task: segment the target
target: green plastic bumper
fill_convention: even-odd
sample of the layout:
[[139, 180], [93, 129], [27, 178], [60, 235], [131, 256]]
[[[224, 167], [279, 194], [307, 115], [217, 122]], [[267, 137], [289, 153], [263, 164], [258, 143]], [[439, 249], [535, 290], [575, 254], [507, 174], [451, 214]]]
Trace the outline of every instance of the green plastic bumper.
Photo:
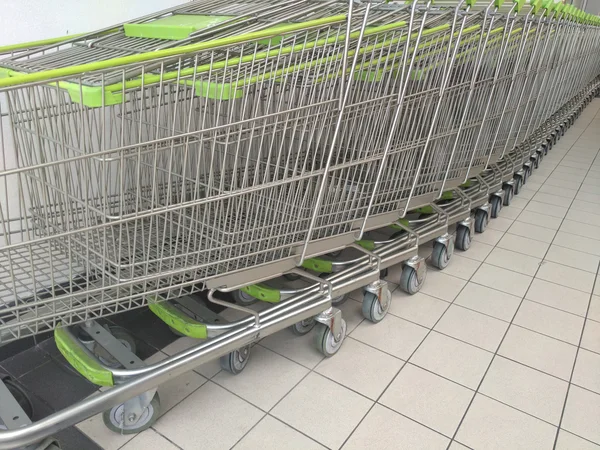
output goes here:
[[103, 386], [113, 386], [114, 382], [112, 372], [106, 369], [93, 357], [80, 348], [78, 344], [74, 342], [72, 337], [66, 332], [64, 328], [56, 328], [54, 334], [56, 345], [60, 352], [74, 369], [91, 382], [96, 385]]
[[261, 301], [272, 303], [278, 303], [281, 299], [281, 294], [279, 290], [270, 287], [263, 284], [256, 284], [241, 288], [242, 291]]
[[206, 324], [201, 323], [196, 321], [168, 302], [162, 302], [160, 303], [149, 303], [148, 308], [165, 323], [182, 334], [186, 336], [198, 339], [206, 339], [208, 336]]

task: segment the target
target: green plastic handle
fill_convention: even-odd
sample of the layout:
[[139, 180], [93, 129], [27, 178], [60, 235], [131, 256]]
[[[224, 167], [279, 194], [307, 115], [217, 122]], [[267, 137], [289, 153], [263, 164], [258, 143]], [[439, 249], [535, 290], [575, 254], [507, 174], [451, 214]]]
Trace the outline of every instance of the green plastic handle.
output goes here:
[[259, 31], [217, 39], [210, 41], [139, 54], [115, 58], [107, 60], [38, 72], [14, 76], [0, 79], [0, 88], [22, 84], [38, 82], [75, 75], [93, 71], [108, 69], [130, 64], [154, 60], [161, 58], [181, 55], [186, 53], [202, 51], [249, 41], [258, 40], [276, 35], [287, 34], [308, 28], [338, 23], [346, 21], [346, 15], [338, 15], [310, 21], [291, 24], [271, 31], [267, 30]]
[[505, 0], [495, 0], [494, 4], [496, 8], [499, 8], [504, 4]]
[[513, 0], [514, 4], [515, 4], [515, 8], [516, 12], [520, 12], [522, 9], [525, 3], [525, 0]]
[[530, 4], [531, 6], [531, 10], [533, 14], [537, 14], [540, 9], [542, 5], [542, 0], [531, 0]]

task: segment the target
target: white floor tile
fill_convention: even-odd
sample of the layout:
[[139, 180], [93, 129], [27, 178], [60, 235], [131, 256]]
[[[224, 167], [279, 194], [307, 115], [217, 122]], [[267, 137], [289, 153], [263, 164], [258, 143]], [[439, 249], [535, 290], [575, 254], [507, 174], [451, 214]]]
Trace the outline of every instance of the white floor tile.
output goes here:
[[[195, 448], [201, 441], [204, 448], [217, 449], [229, 449], [263, 417], [263, 412], [212, 382], [207, 382], [157, 421], [154, 428], [161, 434], [177, 445], [184, 448]], [[223, 418], [227, 419], [227, 429], [223, 429]]]
[[511, 270], [526, 275], [533, 276], [537, 271], [542, 260], [531, 256], [497, 247], [492, 252], [485, 261], [485, 263]]
[[581, 200], [575, 199], [571, 205], [571, 209], [574, 210], [591, 213], [594, 214], [598, 213], [598, 205], [594, 203], [586, 202]]
[[473, 282], [517, 296], [524, 296], [531, 282], [532, 278], [529, 276], [484, 263], [475, 274], [472, 279]]
[[478, 261], [471, 259], [467, 257], [466, 252], [457, 253], [456, 250], [452, 257], [448, 266], [444, 269], [444, 273], [452, 276], [466, 280], [469, 280], [476, 271], [480, 265]]
[[493, 356], [490, 352], [434, 331], [428, 336], [409, 361], [412, 363], [472, 389], [476, 389], [480, 382]]
[[584, 388], [600, 394], [600, 354], [588, 351], [582, 348], [578, 353], [573, 376], [572, 383]]
[[407, 449], [414, 450], [445, 450], [451, 440], [383, 406], [376, 404], [358, 427], [344, 446], [344, 450], [362, 450], [366, 449], [389, 450]]
[[591, 203], [600, 204], [600, 193], [596, 193], [596, 194], [592, 193], [582, 192], [581, 191], [577, 194], [576, 199], [579, 200]]
[[549, 424], [478, 393], [475, 398], [455, 438], [460, 442], [474, 449], [499, 450], [515, 450], [552, 449], [556, 433], [556, 428]]
[[425, 337], [429, 330], [426, 328], [407, 321], [389, 314], [382, 322], [375, 324], [364, 320], [350, 336], [366, 344], [404, 360], [406, 361]]
[[512, 225], [513, 221], [513, 220], [507, 218], [501, 217], [499, 217], [494, 219], [489, 222], [488, 229], [492, 229], [498, 231], [504, 232], [508, 230], [508, 228]]
[[390, 309], [390, 313], [397, 316], [428, 328], [432, 328], [449, 306], [448, 302], [430, 296], [419, 292], [413, 295], [406, 294], [398, 289], [392, 294], [393, 300]]
[[285, 449], [294, 450], [325, 450], [325, 447], [280, 421], [270, 416], [265, 416], [258, 424], [233, 447], [236, 450], [254, 450], [258, 449], [265, 450], [279, 450], [285, 445]]
[[286, 329], [268, 336], [260, 341], [261, 345], [306, 367], [312, 369], [324, 358], [322, 354], [316, 350], [313, 344], [314, 338], [313, 333], [309, 333], [303, 336], [298, 336]]
[[529, 211], [538, 213], [550, 216], [559, 218], [563, 218], [566, 214], [568, 209], [564, 207], [555, 205], [551, 205], [534, 201], [530, 201], [524, 211]]
[[147, 450], [178, 450], [178, 447], [152, 429], [148, 429], [137, 435], [125, 445], [120, 450], [138, 450], [142, 449]]
[[553, 186], [557, 188], [563, 188], [571, 190], [578, 190], [581, 184], [581, 181], [577, 180], [567, 180], [556, 178], [550, 176], [544, 183], [545, 186]]
[[600, 240], [588, 238], [559, 231], [555, 237], [554, 244], [563, 247], [582, 252], [600, 256]]
[[571, 314], [540, 304], [526, 300], [524, 300], [514, 320], [514, 323], [523, 327], [569, 343], [574, 345], [578, 345], [584, 319], [581, 317]]
[[555, 205], [568, 208], [573, 200], [563, 197], [554, 195], [541, 192], [539, 192], [531, 199], [534, 201], [551, 205]]
[[482, 242], [473, 241], [468, 251], [461, 253], [461, 256], [475, 260], [480, 262], [485, 260], [485, 259], [493, 249], [495, 247], [492, 245], [486, 244]]
[[473, 241], [484, 243], [493, 246], [497, 244], [500, 240], [504, 234], [504, 232], [498, 231], [488, 228], [482, 233], [476, 233], [473, 237]]
[[[596, 226], [600, 226], [600, 214], [595, 213], [588, 211], [584, 211], [574, 208], [570, 208], [568, 215], [569, 220], [582, 223]], [[596, 208], [596, 212], [600, 212], [600, 208]]]
[[338, 449], [366, 414], [373, 402], [358, 394], [318, 374], [311, 373], [297, 386], [272, 410], [271, 414], [298, 430], [326, 446], [333, 449]]
[[423, 293], [449, 302], [453, 301], [467, 282], [467, 281], [447, 274], [442, 271], [434, 269], [428, 269], [427, 276], [425, 282], [421, 290]]
[[537, 240], [548, 243], [551, 243], [554, 238], [556, 231], [552, 229], [517, 220], [512, 225], [508, 230], [508, 233], [513, 234], [535, 240]]
[[537, 278], [536, 277], [526, 295], [527, 299], [553, 307], [558, 309], [585, 317], [588, 306], [590, 295], [587, 293], [563, 286]]
[[595, 321], [600, 322], [600, 296], [596, 295], [593, 295], [590, 302], [590, 305], [587, 318]]
[[494, 359], [484, 379], [479, 392], [557, 426], [560, 420], [562, 409], [567, 391], [568, 382], [562, 380], [504, 358], [500, 356]]
[[508, 326], [508, 323], [453, 304], [442, 317], [434, 329], [440, 332], [477, 346], [492, 352], [496, 350]]
[[581, 347], [594, 352], [600, 353], [600, 323], [595, 321], [590, 320], [586, 320], [585, 328], [581, 342]]
[[562, 429], [560, 429], [556, 445], [555, 450], [600, 450], [600, 446], [572, 434]]
[[565, 219], [561, 226], [560, 231], [571, 234], [586, 237], [592, 239], [597, 239], [600, 234], [600, 227], [598, 226], [588, 224]]
[[[525, 224], [534, 225], [551, 230], [558, 230], [563, 219], [554, 217], [548, 215], [535, 212], [528, 211], [524, 211], [518, 216], [517, 221]], [[526, 237], [535, 238], [535, 236], [531, 236], [527, 235]], [[536, 238], [538, 240], [542, 239]]]
[[600, 395], [573, 385], [570, 386], [561, 427], [570, 432], [593, 442], [600, 444]]
[[226, 371], [222, 371], [213, 378], [214, 382], [256, 406], [266, 411], [273, 407], [284, 396], [308, 373], [308, 369], [262, 346], [256, 346], [250, 350], [250, 358], [242, 374], [234, 375]]
[[[546, 183], [540, 188], [539, 192], [556, 196], [558, 196], [572, 200], [574, 199], [577, 193], [577, 189], [569, 189], [565, 186], [554, 186], [551, 184]], [[580, 187], [578, 182], [576, 187]]]
[[600, 257], [586, 253], [555, 245], [551, 245], [545, 257], [545, 260], [550, 261], [590, 272], [595, 274], [597, 272], [600, 262]]
[[[162, 352], [170, 356], [174, 355], [195, 345], [197, 345], [201, 342], [200, 340], [187, 337], [181, 337], [162, 349]], [[206, 378], [211, 378], [218, 373], [221, 369], [218, 359], [210, 361], [195, 368], [194, 370]]]
[[521, 301], [521, 298], [493, 289], [474, 283], [468, 283], [453, 303], [506, 321], [511, 321]]
[[352, 338], [347, 338], [334, 358], [326, 358], [315, 368], [316, 372], [361, 394], [372, 399], [376, 400], [403, 365], [403, 361], [364, 344]]
[[543, 242], [507, 233], [498, 243], [498, 247], [531, 256], [537, 258], [543, 258], [549, 247], [548, 243]]
[[568, 381], [570, 378], [577, 350], [575, 346], [515, 325], [511, 325], [499, 349], [498, 354], [525, 365]]
[[380, 399], [380, 403], [404, 415], [449, 437], [454, 434], [465, 412], [474, 393], [473, 391], [413, 365], [407, 364], [394, 380]]

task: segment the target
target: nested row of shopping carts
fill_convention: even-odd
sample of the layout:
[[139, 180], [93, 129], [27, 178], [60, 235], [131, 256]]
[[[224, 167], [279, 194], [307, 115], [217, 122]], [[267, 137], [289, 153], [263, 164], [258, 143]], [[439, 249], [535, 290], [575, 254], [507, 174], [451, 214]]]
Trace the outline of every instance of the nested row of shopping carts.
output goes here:
[[[362, 314], [374, 323], [384, 320], [392, 299], [385, 277], [390, 266], [402, 263], [399, 288], [415, 294], [426, 280], [427, 262], [443, 271], [456, 249], [468, 251], [474, 233], [480, 233], [521, 188], [533, 170], [599, 89], [600, 31], [597, 18], [552, 0], [516, 1], [362, 2], [330, 0], [248, 1], [227, 5], [214, 1], [196, 1], [106, 29], [72, 37], [0, 48], [0, 141], [2, 148], [0, 203], [0, 344], [53, 329], [58, 348], [70, 364], [91, 382], [113, 388], [32, 425], [11, 384], [0, 383], [0, 449], [35, 443], [60, 429], [103, 411], [106, 426], [119, 433], [135, 433], [151, 426], [161, 413], [157, 385], [210, 359], [221, 358], [222, 368], [237, 374], [247, 365], [252, 345], [265, 336], [289, 327], [296, 334], [314, 333], [316, 348], [328, 357], [338, 352], [347, 328], [338, 306], [350, 292], [362, 289]], [[124, 332], [101, 323], [104, 317], [146, 305], [178, 334], [200, 339], [197, 345], [156, 364], [144, 365]], [[210, 305], [239, 309], [244, 318], [227, 323]], [[433, 246], [427, 261], [418, 252], [429, 242]], [[197, 300], [199, 291], [207, 292], [208, 303]]]

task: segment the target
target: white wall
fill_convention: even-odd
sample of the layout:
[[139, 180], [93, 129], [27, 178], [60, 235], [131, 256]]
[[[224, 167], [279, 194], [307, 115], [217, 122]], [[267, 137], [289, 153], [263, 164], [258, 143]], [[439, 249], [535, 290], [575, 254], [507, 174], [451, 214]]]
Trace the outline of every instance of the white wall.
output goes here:
[[132, 19], [186, 2], [186, 0], [0, 0], [0, 46], [17, 43], [91, 31]]

